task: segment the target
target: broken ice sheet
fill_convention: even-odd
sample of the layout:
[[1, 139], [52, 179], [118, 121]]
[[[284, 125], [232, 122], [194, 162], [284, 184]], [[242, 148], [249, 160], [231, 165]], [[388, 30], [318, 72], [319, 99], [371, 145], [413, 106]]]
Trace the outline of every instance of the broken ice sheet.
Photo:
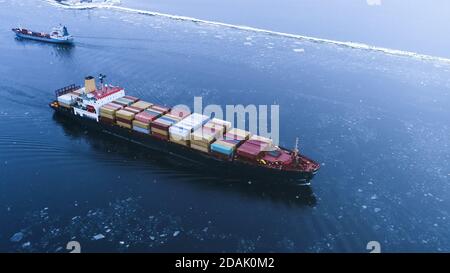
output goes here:
[[98, 234], [92, 237], [94, 238], [92, 239], [96, 240], [100, 240], [105, 238], [106, 237], [102, 234]]
[[[20, 243], [15, 245], [16, 251], [37, 252], [65, 252], [65, 246], [69, 239], [78, 241], [85, 244], [84, 252], [89, 252], [89, 244], [112, 243], [109, 250], [113, 252], [142, 251], [152, 251], [175, 240], [180, 240], [182, 233], [184, 239], [203, 241], [219, 240], [239, 242], [242, 238], [237, 238], [230, 234], [217, 233], [211, 221], [203, 222], [188, 229], [183, 226], [182, 218], [163, 211], [152, 211], [140, 204], [140, 197], [112, 201], [104, 207], [87, 209], [84, 214], [62, 215], [56, 215], [50, 211], [43, 213], [39, 211], [32, 212], [24, 218], [24, 225], [19, 234], [11, 237], [23, 241], [25, 237], [31, 244], [24, 249]], [[250, 252], [255, 251], [255, 242], [242, 242], [237, 244], [240, 252]]]
[[10, 239], [11, 242], [19, 242], [23, 239], [24, 235], [22, 232], [18, 232], [14, 234]]

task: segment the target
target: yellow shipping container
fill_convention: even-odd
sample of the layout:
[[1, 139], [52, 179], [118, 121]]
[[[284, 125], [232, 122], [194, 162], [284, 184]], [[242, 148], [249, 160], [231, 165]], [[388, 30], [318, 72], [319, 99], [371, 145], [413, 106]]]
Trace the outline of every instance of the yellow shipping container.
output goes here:
[[187, 140], [182, 140], [174, 139], [171, 137], [170, 136], [170, 141], [174, 143], [181, 144], [179, 145], [189, 146], [190, 142]]
[[154, 104], [144, 101], [139, 101], [135, 103], [131, 105], [131, 106], [144, 110], [148, 108]]
[[116, 121], [117, 125], [121, 126], [122, 127], [129, 128], [127, 129], [132, 129], [132, 126], [129, 124], [118, 121]]
[[106, 114], [100, 113], [100, 116], [103, 117], [111, 119], [115, 119], [115, 116]]
[[121, 109], [116, 112], [116, 116], [124, 119], [131, 120], [134, 118], [135, 114], [131, 112], [124, 110]]
[[205, 130], [202, 129], [204, 128], [200, 128], [196, 130], [191, 134], [191, 140], [195, 140], [196, 141], [210, 143], [215, 140], [216, 134], [217, 133], [211, 133], [211, 131], [207, 129]]
[[194, 145], [192, 144], [206, 148], [209, 148], [210, 147], [210, 143], [200, 141], [196, 140], [191, 140], [191, 145]]
[[142, 122], [137, 120], [133, 120], [132, 124], [135, 126], [146, 129], [149, 129], [150, 125], [149, 127], [149, 124], [145, 123]]
[[100, 113], [103, 113], [111, 115], [115, 114], [116, 110], [104, 107], [101, 107], [100, 109]]
[[156, 133], [162, 135], [167, 136], [170, 134], [167, 131], [152, 127], [151, 126], [151, 131], [152, 133]]
[[180, 121], [183, 119], [177, 116], [175, 116], [171, 114], [166, 114], [162, 116], [165, 117], [179, 121]]
[[191, 143], [190, 147], [197, 150], [207, 153], [211, 152], [208, 150], [210, 149], [202, 146], [201, 146]]

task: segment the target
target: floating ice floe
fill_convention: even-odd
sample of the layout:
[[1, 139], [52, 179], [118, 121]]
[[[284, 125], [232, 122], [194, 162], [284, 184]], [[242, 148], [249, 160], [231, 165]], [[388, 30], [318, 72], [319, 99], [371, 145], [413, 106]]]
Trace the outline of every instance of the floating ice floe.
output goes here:
[[10, 239], [11, 242], [19, 242], [23, 239], [24, 235], [22, 232], [18, 232], [14, 234]]
[[31, 246], [31, 242], [27, 241], [29, 242], [24, 242], [26, 243], [22, 244], [22, 248], [27, 248]]
[[105, 238], [106, 237], [102, 234], [98, 234], [92, 237], [94, 238], [92, 239], [96, 240], [100, 240]]
[[100, 8], [112, 6], [117, 5], [121, 3], [120, 0], [88, 0], [90, 1], [82, 0], [46, 0], [50, 3], [55, 5], [59, 5], [63, 6], [67, 8], [82, 9], [87, 9]]
[[[16, 251], [53, 252], [64, 252], [60, 244], [67, 244], [67, 239], [82, 241], [88, 240], [93, 241], [102, 240], [117, 243], [117, 251], [126, 251], [131, 247], [145, 245], [148, 250], [154, 250], [173, 240], [177, 240], [181, 236], [200, 241], [216, 239], [225, 240], [234, 239], [231, 235], [227, 234], [211, 232], [207, 225], [192, 229], [184, 229], [180, 219], [170, 214], [159, 212], [155, 215], [142, 216], [149, 212], [134, 199], [130, 198], [111, 202], [107, 207], [91, 209], [85, 215], [77, 216], [67, 216], [68, 224], [65, 219], [57, 217], [48, 218], [45, 210], [38, 210], [25, 217], [25, 226], [10, 238], [21, 243], [15, 243]], [[23, 248], [22, 244], [27, 242], [27, 234], [36, 234], [42, 231], [46, 232], [44, 236], [40, 236], [27, 247]], [[212, 221], [208, 221], [208, 225], [212, 225]]]

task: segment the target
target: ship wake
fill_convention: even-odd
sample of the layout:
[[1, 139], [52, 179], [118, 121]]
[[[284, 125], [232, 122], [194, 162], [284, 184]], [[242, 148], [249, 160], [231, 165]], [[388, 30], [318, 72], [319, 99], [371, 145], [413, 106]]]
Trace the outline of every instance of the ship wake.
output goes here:
[[346, 41], [338, 41], [329, 39], [319, 38], [296, 34], [268, 30], [249, 26], [239, 25], [214, 21], [200, 19], [192, 17], [168, 14], [159, 12], [131, 8], [119, 6], [120, 2], [119, 0], [105, 0], [97, 2], [85, 3], [81, 3], [78, 1], [66, 1], [46, 0], [51, 4], [61, 8], [82, 10], [87, 9], [108, 9], [123, 12], [138, 14], [142, 15], [163, 17], [175, 20], [188, 21], [201, 24], [223, 27], [245, 31], [267, 34], [268, 35], [283, 37], [324, 44], [329, 44], [347, 48], [380, 52], [386, 54], [403, 57], [408, 57], [425, 61], [444, 62], [450, 64], [450, 59], [447, 58], [429, 55], [408, 51], [387, 48], [370, 45], [362, 43]]

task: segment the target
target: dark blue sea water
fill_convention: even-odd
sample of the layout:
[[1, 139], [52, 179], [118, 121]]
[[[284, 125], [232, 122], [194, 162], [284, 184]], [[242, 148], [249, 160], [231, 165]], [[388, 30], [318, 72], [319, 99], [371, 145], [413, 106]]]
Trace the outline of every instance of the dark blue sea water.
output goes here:
[[[16, 1], [0, 1], [0, 252], [64, 252], [68, 240], [80, 241], [83, 251], [129, 252], [137, 251], [156, 252], [190, 251], [209, 252], [367, 252], [366, 243], [375, 240], [381, 243], [382, 251], [395, 252], [403, 251], [450, 252], [449, 212], [450, 146], [450, 61], [446, 59], [355, 48], [330, 42], [320, 42], [215, 25], [110, 9], [68, 10], [33, 0]], [[171, 105], [183, 103], [191, 106], [194, 96], [202, 96], [205, 104], [280, 104], [281, 145], [291, 147], [297, 135], [301, 142], [301, 152], [320, 162], [323, 166], [310, 187], [223, 178], [187, 168], [181, 160], [155, 154], [132, 144], [89, 131], [57, 117], [47, 105], [53, 98], [53, 90], [71, 83], [80, 83], [86, 74], [106, 73], [109, 83], [124, 85], [128, 93], [149, 101]], [[60, 22], [65, 23], [78, 42], [71, 48], [15, 39], [9, 28], [18, 25], [44, 30]], [[257, 24], [251, 26], [313, 36], [326, 28], [309, 33]], [[393, 48], [446, 57], [446, 52], [402, 47]], [[378, 43], [348, 38], [352, 40], [387, 47], [392, 47], [380, 39]], [[135, 0], [130, 2], [131, 7], [153, 10]], [[216, 18], [205, 19], [240, 24]], [[319, 38], [338, 39], [332, 35]], [[93, 239], [101, 233], [104, 239]]]

